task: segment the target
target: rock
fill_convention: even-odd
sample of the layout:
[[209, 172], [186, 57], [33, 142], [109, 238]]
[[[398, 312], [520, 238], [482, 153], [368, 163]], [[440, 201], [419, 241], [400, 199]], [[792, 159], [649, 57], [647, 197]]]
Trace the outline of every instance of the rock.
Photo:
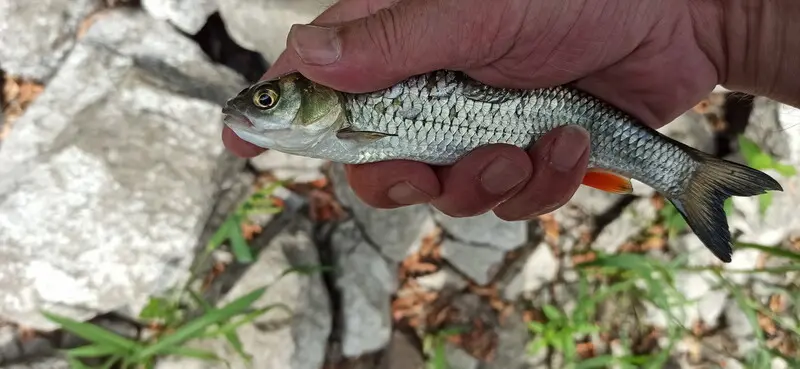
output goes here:
[[641, 232], [655, 220], [657, 215], [655, 209], [647, 198], [639, 198], [626, 207], [622, 214], [607, 225], [603, 229], [598, 235], [593, 243], [592, 248], [595, 250], [601, 250], [607, 253], [614, 253], [626, 242]]
[[752, 350], [757, 348], [758, 344], [755, 335], [755, 331], [750, 323], [746, 314], [738, 304], [732, 303], [725, 306], [724, 312], [727, 322], [729, 333], [736, 343], [737, 348], [735, 352], [730, 354], [740, 356], [745, 356]]
[[707, 153], [715, 153], [717, 149], [713, 130], [707, 119], [702, 115], [692, 110], [689, 110], [672, 121], [668, 124], [658, 129], [659, 132], [667, 136], [692, 147]]
[[196, 34], [204, 25], [209, 16], [217, 10], [217, 0], [141, 0], [141, 6], [156, 19], [168, 21], [182, 31], [191, 34]]
[[[246, 365], [230, 347], [225, 338], [190, 341], [189, 346], [213, 352], [230, 364], [232, 369], [256, 368], [265, 369], [318, 369], [323, 366], [328, 338], [332, 328], [332, 317], [330, 300], [320, 273], [316, 272], [306, 274], [292, 273], [280, 278], [282, 272], [295, 267], [320, 265], [317, 249], [312, 240], [312, 224], [304, 218], [297, 217], [284, 229], [269, 240], [254, 262], [217, 305], [221, 306], [259, 288], [269, 285], [269, 289], [253, 306], [257, 308], [279, 303], [287, 306], [291, 313], [279, 308], [273, 309], [241, 327], [237, 331], [246, 353], [253, 355], [251, 365]], [[178, 369], [225, 368], [224, 364], [186, 358], [171, 357], [159, 361], [157, 369]]]
[[153, 20], [141, 11], [120, 9], [103, 14], [76, 47], [43, 92], [18, 121], [0, 151], [0, 230], [0, 317], [37, 329], [48, 330], [56, 327], [39, 314], [40, 308], [83, 321], [101, 312], [127, 307], [135, 312], [146, 304], [148, 298], [184, 278], [221, 181], [239, 167], [220, 141], [220, 104], [244, 84], [235, 73], [209, 63], [200, 49], [165, 23]]
[[528, 230], [527, 222], [521, 221], [506, 221], [499, 218], [492, 212], [487, 212], [477, 216], [457, 218], [449, 216], [436, 210], [434, 213], [434, 218], [443, 229], [454, 238], [475, 245], [486, 246], [505, 251], [511, 251], [523, 245], [528, 239]]
[[543, 242], [538, 245], [536, 249], [528, 258], [521, 272], [514, 277], [504, 291], [504, 298], [508, 300], [516, 300], [520, 294], [535, 292], [556, 279], [559, 269], [559, 261], [555, 256], [547, 243]]
[[412, 342], [408, 335], [398, 331], [394, 331], [389, 345], [385, 353], [381, 359], [381, 364], [376, 368], [387, 369], [422, 369], [426, 366], [422, 354]]
[[485, 285], [491, 281], [499, 270], [505, 256], [505, 252], [491, 247], [482, 246], [478, 246], [456, 240], [449, 239], [445, 239], [440, 246], [442, 257], [448, 261], [457, 269], [479, 285]]
[[[733, 197], [735, 212], [730, 218], [731, 230], [741, 232], [738, 241], [769, 246], [776, 245], [793, 236], [800, 236], [800, 219], [796, 215], [796, 210], [800, 203], [800, 174], [786, 177], [774, 170], [763, 170], [774, 178], [783, 186], [783, 192], [771, 192], [771, 204], [762, 215], [760, 208], [760, 196], [748, 197]], [[754, 105], [754, 111], [745, 135], [783, 164], [790, 165], [800, 172], [800, 133], [796, 128], [800, 123], [800, 110], [786, 105], [758, 99]], [[734, 257], [741, 251], [734, 251]]]
[[102, 5], [102, 0], [56, 0], [24, 1], [9, 0], [0, 2], [0, 46], [0, 65], [9, 74], [39, 81], [46, 82], [57, 69], [74, 45], [78, 28], [81, 22]]
[[689, 232], [667, 240], [668, 244], [671, 250], [680, 255], [687, 255], [687, 265], [700, 267], [704, 266], [719, 265], [723, 263], [712, 253], [708, 249], [702, 242], [695, 233], [688, 231]]
[[52, 357], [48, 358], [43, 358], [32, 360], [28, 362], [24, 363], [20, 363], [0, 366], [0, 369], [70, 369], [70, 366], [66, 359], [59, 357]]
[[430, 291], [441, 291], [446, 289], [453, 290], [460, 290], [466, 287], [468, 283], [462, 276], [448, 266], [444, 264], [439, 270], [433, 273], [418, 277], [415, 278], [416, 283], [420, 285], [420, 287], [424, 288]]
[[586, 186], [580, 186], [573, 196], [567, 204], [569, 206], [574, 206], [581, 210], [585, 215], [595, 216], [603, 214], [609, 211], [624, 199], [624, 197], [618, 194], [614, 194], [596, 189]]
[[290, 179], [297, 182], [309, 182], [324, 178], [324, 174], [319, 170], [326, 161], [318, 159], [292, 155], [273, 150], [269, 150], [264, 153], [256, 157], [249, 160], [250, 164], [257, 170], [262, 172], [271, 171], [278, 180], [286, 180]]
[[447, 342], [445, 345], [445, 360], [449, 367], [461, 369], [478, 369], [479, 367], [480, 361], [465, 351]]
[[398, 289], [395, 266], [390, 266], [377, 250], [363, 236], [352, 220], [339, 225], [331, 237], [331, 243], [336, 262], [336, 280], [335, 284], [340, 296], [342, 320], [342, 352], [345, 357], [354, 357], [378, 351], [388, 344], [392, 331], [391, 308], [391, 295]]
[[403, 207], [392, 209], [377, 209], [366, 204], [357, 196], [348, 184], [343, 165], [339, 164], [331, 165], [330, 178], [333, 183], [336, 196], [343, 206], [349, 208], [359, 226], [364, 232], [367, 239], [386, 257], [395, 262], [400, 262], [420, 246], [424, 235], [429, 234], [435, 227], [427, 204]]
[[19, 342], [17, 341], [16, 328], [9, 325], [0, 326], [0, 364], [1, 364], [15, 360], [22, 356], [22, 351]]
[[481, 363], [479, 369], [524, 369], [531, 368], [535, 361], [530, 355], [521, 355], [520, 353], [527, 352], [529, 337], [527, 326], [522, 317], [518, 312], [514, 312], [507, 317], [496, 329], [498, 336], [498, 341], [494, 357], [490, 362]]
[[335, 0], [217, 0], [219, 11], [233, 40], [245, 48], [259, 52], [272, 64], [286, 47], [286, 38], [292, 25], [309, 23], [330, 5], [334, 4]]

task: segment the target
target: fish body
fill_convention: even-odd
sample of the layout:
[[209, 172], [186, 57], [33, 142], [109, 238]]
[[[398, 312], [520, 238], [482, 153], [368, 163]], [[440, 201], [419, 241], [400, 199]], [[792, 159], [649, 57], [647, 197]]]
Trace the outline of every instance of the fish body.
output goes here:
[[558, 86], [533, 90], [496, 88], [481, 83], [460, 72], [441, 70], [412, 77], [386, 89], [370, 93], [354, 94], [337, 91], [313, 82], [296, 73], [253, 84], [228, 101], [223, 110], [225, 123], [242, 139], [262, 147], [292, 154], [350, 164], [356, 164], [403, 159], [438, 165], [452, 164], [476, 148], [488, 144], [504, 143], [526, 149], [552, 129], [569, 124], [580, 125], [590, 133], [589, 170], [583, 180], [583, 184], [614, 193], [629, 193], [632, 188], [629, 179], [634, 178], [652, 187], [673, 203], [696, 234], [717, 257], [726, 262], [731, 260], [732, 248], [723, 203], [729, 196], [751, 196], [782, 188], [774, 179], [761, 172], [743, 165], [719, 159], [676, 141], [643, 124], [634, 117], [593, 96], [569, 86]]

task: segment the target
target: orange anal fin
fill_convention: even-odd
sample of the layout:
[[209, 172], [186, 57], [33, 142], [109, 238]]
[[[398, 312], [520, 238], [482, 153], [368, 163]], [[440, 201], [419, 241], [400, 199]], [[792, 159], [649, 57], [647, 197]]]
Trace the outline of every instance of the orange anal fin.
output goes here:
[[624, 177], [613, 173], [599, 170], [589, 170], [585, 175], [581, 184], [604, 191], [617, 194], [628, 194], [632, 193], [633, 189], [630, 179]]

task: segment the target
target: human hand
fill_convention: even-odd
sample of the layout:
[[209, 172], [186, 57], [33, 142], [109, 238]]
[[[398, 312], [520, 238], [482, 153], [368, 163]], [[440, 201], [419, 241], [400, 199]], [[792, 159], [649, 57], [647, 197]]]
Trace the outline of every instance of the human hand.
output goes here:
[[[533, 88], [545, 87], [574, 81], [576, 86], [623, 109], [656, 128], [682, 114], [714, 88], [719, 74], [695, 28], [706, 9], [701, 0], [504, 0], [341, 0], [318, 17], [311, 26], [295, 25], [289, 34], [287, 49], [263, 78], [271, 78], [295, 69], [315, 82], [348, 92], [366, 92], [385, 88], [407, 77], [437, 69], [460, 70], [485, 83], [496, 87]], [[588, 160], [588, 135], [582, 128], [567, 126], [548, 133], [527, 152], [508, 145], [491, 145], [475, 150], [453, 166], [433, 167], [419, 162], [393, 161], [347, 166], [348, 180], [358, 196], [373, 207], [388, 208], [428, 202], [450, 216], [472, 216], [491, 210], [505, 220], [527, 219], [557, 209], [570, 199], [581, 182]], [[227, 148], [241, 156], [252, 158], [264, 150], [241, 140], [226, 127], [222, 136]]]

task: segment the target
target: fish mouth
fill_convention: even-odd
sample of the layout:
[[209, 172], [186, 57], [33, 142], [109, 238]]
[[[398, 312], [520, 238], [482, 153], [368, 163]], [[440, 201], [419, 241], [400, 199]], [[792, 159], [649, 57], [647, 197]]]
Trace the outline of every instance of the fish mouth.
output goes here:
[[224, 113], [223, 122], [227, 125], [233, 127], [248, 127], [246, 128], [254, 127], [254, 125], [249, 118], [238, 112], [234, 109], [228, 106], [224, 106], [222, 110], [223, 115]]

